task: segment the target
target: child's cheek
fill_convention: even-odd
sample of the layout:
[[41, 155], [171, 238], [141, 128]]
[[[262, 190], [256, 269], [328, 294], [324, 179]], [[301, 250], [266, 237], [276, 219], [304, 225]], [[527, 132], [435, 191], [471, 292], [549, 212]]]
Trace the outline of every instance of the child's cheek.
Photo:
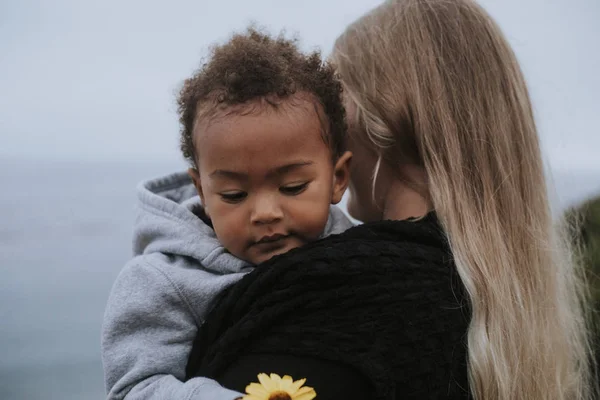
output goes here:
[[310, 240], [316, 240], [323, 232], [327, 223], [329, 214], [329, 204], [327, 203], [320, 202], [316, 204], [323, 204], [317, 207], [315, 203], [307, 203], [304, 207], [297, 209], [296, 215], [293, 217], [297, 225], [296, 229], [301, 231], [302, 236]]
[[239, 211], [227, 204], [223, 206], [220, 205], [214, 208], [213, 214], [211, 217], [215, 231], [220, 242], [227, 248], [231, 250], [238, 249], [244, 242], [245, 221], [240, 220]]

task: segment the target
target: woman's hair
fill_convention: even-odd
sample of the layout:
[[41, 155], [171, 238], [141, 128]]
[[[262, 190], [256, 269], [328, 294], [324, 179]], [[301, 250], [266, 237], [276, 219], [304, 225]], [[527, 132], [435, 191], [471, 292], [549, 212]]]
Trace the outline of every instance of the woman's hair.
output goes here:
[[429, 195], [445, 231], [462, 281], [468, 292], [472, 317], [467, 336], [470, 391], [477, 400], [552, 399], [588, 399], [592, 397], [592, 361], [582, 276], [566, 244], [553, 222], [545, 181], [543, 163], [531, 105], [524, 78], [514, 54], [497, 25], [479, 5], [469, 0], [396, 0], [386, 2], [351, 25], [337, 41], [332, 55], [348, 98], [356, 106], [359, 131], [383, 162], [395, 168], [402, 179], [403, 166], [408, 164], [422, 166], [427, 173]]
[[193, 168], [197, 163], [193, 132], [199, 118], [209, 118], [223, 109], [227, 109], [231, 112], [246, 112], [238, 107], [259, 99], [276, 108], [281, 100], [285, 100], [302, 91], [308, 93], [323, 109], [318, 111], [324, 129], [323, 138], [331, 149], [334, 160], [342, 154], [346, 147], [345, 138], [346, 133], [345, 114], [341, 96], [342, 88], [334, 69], [329, 63], [324, 63], [318, 51], [305, 54], [299, 50], [297, 40], [287, 39], [282, 35], [275, 38], [252, 27], [245, 32], [235, 34], [225, 43], [213, 47], [208, 61], [190, 78], [186, 80], [177, 98], [179, 118], [181, 125], [180, 147], [183, 154]]

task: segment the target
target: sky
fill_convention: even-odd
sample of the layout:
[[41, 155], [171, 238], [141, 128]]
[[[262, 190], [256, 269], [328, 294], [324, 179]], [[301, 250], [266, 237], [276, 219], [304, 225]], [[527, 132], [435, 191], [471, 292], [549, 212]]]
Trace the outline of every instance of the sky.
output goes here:
[[[90, 0], [9, 0], [0, 2], [0, 156], [34, 159], [179, 160], [178, 139], [179, 128], [175, 104], [175, 95], [183, 80], [197, 68], [212, 43], [225, 41], [232, 32], [243, 30], [251, 21], [276, 33], [283, 29], [300, 37], [304, 49], [320, 48], [326, 57], [336, 38], [349, 23], [380, 2], [375, 0], [222, 0], [216, 1]], [[596, 170], [600, 179], [600, 55], [600, 0], [481, 0], [482, 4], [498, 22], [515, 50], [527, 78], [547, 162], [561, 169]]]

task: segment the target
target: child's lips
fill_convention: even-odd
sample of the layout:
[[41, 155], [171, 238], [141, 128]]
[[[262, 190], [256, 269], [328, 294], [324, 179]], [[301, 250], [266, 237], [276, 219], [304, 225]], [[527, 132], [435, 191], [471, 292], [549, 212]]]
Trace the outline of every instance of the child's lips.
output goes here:
[[290, 235], [279, 234], [270, 235], [264, 236], [259, 240], [252, 245], [257, 248], [262, 252], [268, 252], [279, 249], [285, 245]]
[[266, 235], [256, 242], [256, 244], [272, 243], [275, 242], [282, 240], [288, 237], [290, 235], [278, 234], [275, 234], [271, 235]]

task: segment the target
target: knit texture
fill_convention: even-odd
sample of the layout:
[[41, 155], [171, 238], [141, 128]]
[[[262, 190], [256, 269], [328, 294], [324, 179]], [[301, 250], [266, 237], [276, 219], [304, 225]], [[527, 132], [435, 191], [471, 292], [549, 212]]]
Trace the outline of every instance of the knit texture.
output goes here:
[[[372, 399], [469, 399], [466, 363], [466, 334], [470, 313], [465, 294], [436, 215], [432, 213], [420, 221], [387, 221], [365, 224], [274, 258], [261, 265], [224, 293], [210, 314], [196, 339], [187, 368], [188, 377], [207, 376], [218, 380], [250, 356], [286, 355], [311, 358], [324, 363], [334, 362], [358, 372], [372, 386]], [[326, 385], [341, 387], [354, 384], [341, 379], [330, 381]], [[264, 371], [256, 364], [254, 373], [273, 372], [285, 375], [287, 371]], [[314, 374], [325, 373], [326, 369], [313, 368]]]
[[[134, 229], [133, 250], [135, 257], [127, 263], [115, 281], [106, 309], [102, 331], [102, 356], [108, 400], [234, 400], [241, 393], [224, 389], [211, 380], [202, 377], [184, 382], [186, 363], [199, 327], [221, 293], [255, 267], [236, 257], [223, 247], [205, 214], [193, 183], [187, 173], [182, 172], [144, 182], [138, 186], [137, 214]], [[345, 231], [353, 225], [339, 208], [331, 206], [323, 236]]]

